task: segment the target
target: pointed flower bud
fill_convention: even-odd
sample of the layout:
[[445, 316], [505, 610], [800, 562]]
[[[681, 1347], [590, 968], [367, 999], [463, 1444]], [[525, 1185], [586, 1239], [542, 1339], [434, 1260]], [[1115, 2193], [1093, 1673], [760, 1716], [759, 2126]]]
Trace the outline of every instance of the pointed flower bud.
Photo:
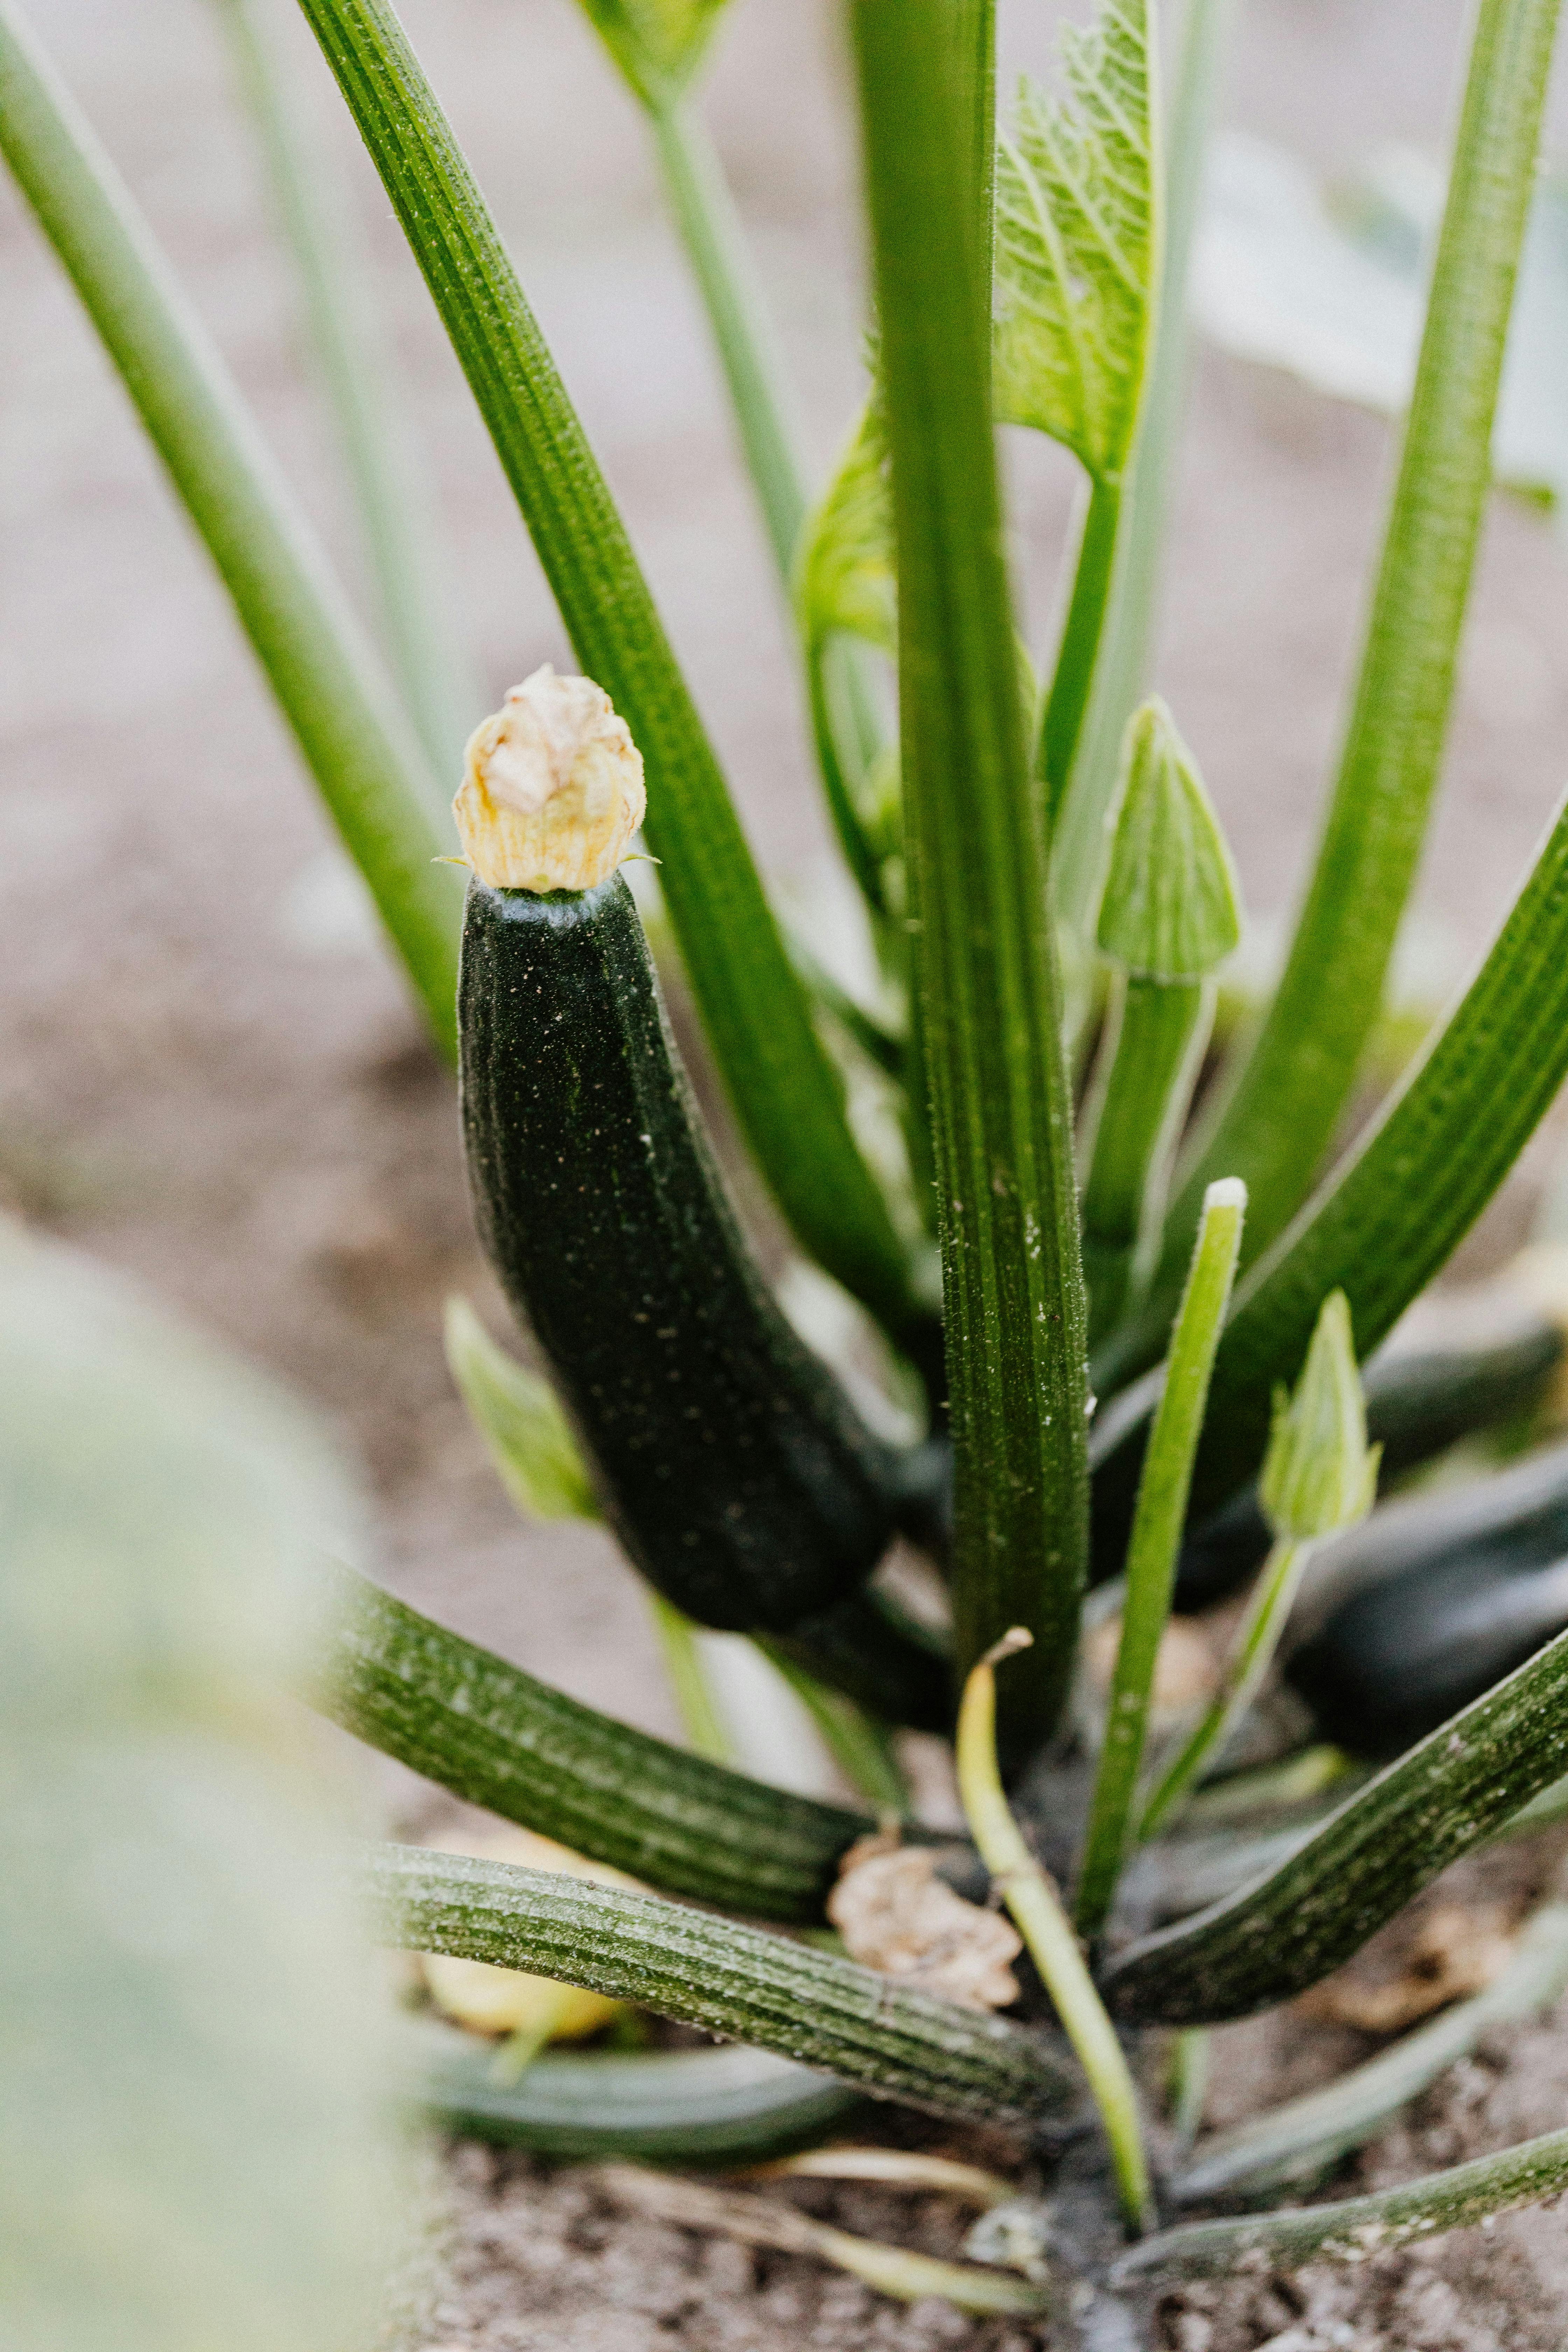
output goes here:
[[468, 744], [465, 778], [453, 806], [464, 853], [480, 880], [496, 888], [582, 892], [607, 878], [621, 864], [646, 811], [642, 758], [606, 694], [588, 677], [561, 677], [547, 664], [509, 692], [500, 711], [480, 723]]
[[1260, 1501], [1276, 1536], [1298, 1540], [1321, 1538], [1356, 1523], [1367, 1514], [1374, 1498], [1381, 1446], [1367, 1447], [1364, 1402], [1354, 1351], [1349, 1305], [1342, 1291], [1335, 1290], [1323, 1302], [1304, 1367], [1293, 1396], [1277, 1391], [1271, 1436], [1259, 1483]]
[[1132, 974], [1166, 982], [1201, 978], [1232, 952], [1239, 938], [1239, 897], [1229, 851], [1190, 753], [1162, 699], [1155, 697], [1134, 712], [1124, 733], [1109, 871], [1100, 906], [1097, 937], [1103, 954]]

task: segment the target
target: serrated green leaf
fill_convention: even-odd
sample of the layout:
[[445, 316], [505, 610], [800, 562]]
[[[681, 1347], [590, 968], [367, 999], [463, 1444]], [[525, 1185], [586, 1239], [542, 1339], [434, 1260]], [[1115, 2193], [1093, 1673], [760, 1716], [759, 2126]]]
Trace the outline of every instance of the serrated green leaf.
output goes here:
[[995, 393], [1001, 419], [1035, 427], [1068, 446], [1096, 478], [1118, 479], [1132, 447], [1149, 348], [1159, 251], [1148, 0], [1105, 0], [1089, 26], [1064, 28], [1061, 44], [1063, 93], [1055, 99], [1026, 79], [1021, 82], [1011, 131], [999, 138], [995, 192], [996, 278]]
[[808, 523], [797, 575], [797, 601], [805, 635], [817, 641], [837, 631], [852, 635], [891, 653], [896, 649], [897, 618], [893, 524], [884, 411], [875, 394], [868, 400], [827, 488]]
[[547, 1381], [519, 1364], [489, 1337], [467, 1300], [456, 1295], [447, 1302], [444, 1345], [449, 1370], [511, 1500], [524, 1516], [544, 1521], [600, 1516], [592, 1484], [562, 1406]]
[[1123, 739], [1121, 780], [1108, 875], [1097, 929], [1100, 950], [1128, 971], [1163, 981], [1199, 978], [1210, 972], [1234, 950], [1239, 940], [1238, 888], [1227, 845], [1190, 753], [1162, 699], [1155, 696], [1132, 714]]
[[582, 5], [626, 79], [643, 103], [658, 110], [668, 105], [690, 80], [701, 60], [728, 0], [582, 0]]

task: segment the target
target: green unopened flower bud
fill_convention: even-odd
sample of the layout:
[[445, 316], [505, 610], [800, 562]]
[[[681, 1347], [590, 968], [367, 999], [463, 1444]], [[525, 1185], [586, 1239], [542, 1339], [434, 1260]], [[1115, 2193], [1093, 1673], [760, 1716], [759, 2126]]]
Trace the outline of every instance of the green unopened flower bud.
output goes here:
[[1234, 950], [1240, 934], [1238, 888], [1228, 848], [1192, 757], [1162, 699], [1155, 697], [1134, 712], [1124, 733], [1109, 869], [1100, 910], [1097, 936], [1102, 952], [1130, 973], [1165, 982], [1197, 979], [1210, 972]]
[[1349, 1305], [1342, 1291], [1335, 1290], [1323, 1302], [1302, 1372], [1293, 1395], [1277, 1391], [1271, 1436], [1259, 1483], [1260, 1501], [1276, 1536], [1297, 1540], [1321, 1538], [1352, 1525], [1365, 1516], [1374, 1499], [1381, 1445], [1368, 1449], [1363, 1396], [1355, 1357]]

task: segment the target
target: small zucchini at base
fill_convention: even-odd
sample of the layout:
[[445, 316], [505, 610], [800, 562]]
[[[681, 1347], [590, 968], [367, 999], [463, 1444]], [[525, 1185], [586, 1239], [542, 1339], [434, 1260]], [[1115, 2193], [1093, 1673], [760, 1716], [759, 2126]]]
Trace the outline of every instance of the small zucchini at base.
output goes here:
[[447, 2027], [422, 2023], [409, 2045], [422, 2063], [422, 2104], [447, 2130], [522, 2147], [558, 2161], [579, 2163], [629, 2158], [644, 2163], [723, 2169], [778, 2158], [842, 2129], [867, 2104], [858, 2091], [769, 2052], [737, 2045], [690, 2050], [543, 2055], [515, 2084], [496, 2080], [493, 2050]]
[[1475, 1546], [1382, 1580], [1352, 1595], [1288, 1661], [1285, 1678], [1311, 1708], [1321, 1733], [1353, 1757], [1378, 1761], [1395, 1756], [1482, 1695], [1568, 1627], [1568, 1556], [1540, 1564], [1511, 1553], [1506, 1538], [1491, 1547]]
[[645, 938], [626, 882], [616, 875], [583, 893], [542, 895], [469, 883], [458, 990], [464, 1130], [479, 1234], [510, 1301], [538, 1336], [595, 1472], [608, 1518], [648, 1580], [693, 1618], [712, 1627], [784, 1633], [850, 1596], [876, 1566], [900, 1521], [919, 1506], [920, 1455], [905, 1457], [868, 1433], [832, 1375], [787, 1324], [751, 1257], [722, 1191], [676, 1058]]

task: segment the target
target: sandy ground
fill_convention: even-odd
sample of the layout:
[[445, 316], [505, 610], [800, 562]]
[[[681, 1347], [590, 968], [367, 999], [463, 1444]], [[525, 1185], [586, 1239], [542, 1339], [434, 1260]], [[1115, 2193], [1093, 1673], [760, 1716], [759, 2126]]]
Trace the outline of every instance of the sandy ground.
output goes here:
[[[518, 1528], [446, 1379], [437, 1326], [448, 1289], [488, 1296], [468, 1223], [450, 1092], [380, 950], [332, 886], [325, 829], [222, 600], [64, 283], [7, 186], [0, 190], [7, 365], [0, 381], [0, 720], [4, 747], [0, 1190], [26, 1211], [151, 1282], [314, 1397], [374, 1484], [387, 1580], [453, 1624], [622, 1717], [673, 1731], [638, 1595], [605, 1538]], [[823, 887], [826, 857], [779, 608], [693, 299], [662, 215], [642, 131], [569, 0], [409, 0], [408, 20], [472, 153], [634, 531], [770, 874], [802, 895]], [[1259, 914], [1286, 907], [1310, 838], [1376, 521], [1386, 436], [1379, 425], [1209, 355], [1201, 361], [1174, 547], [1163, 684], [1206, 769]], [[665, 2341], [699, 2347], [1023, 2346], [1030, 2331], [894, 2308], [794, 2257], [742, 2254], [650, 2223], [611, 2223], [590, 2184], [467, 2149], [455, 2159], [456, 2251], [426, 2341], [503, 2352], [635, 2352]], [[234, 110], [213, 7], [195, 0], [37, 0], [36, 17], [163, 239], [344, 571], [358, 581], [353, 543], [246, 130]], [[853, 159], [833, 12], [824, 0], [739, 0], [710, 102], [777, 312], [813, 462], [825, 466], [855, 406], [860, 294]], [[1558, 792], [1568, 723], [1562, 549], [1538, 519], [1500, 502], [1488, 540], [1421, 917], [1438, 969], [1456, 971], [1485, 938]], [[476, 712], [565, 643], [466, 394], [316, 59], [280, 0], [279, 21], [391, 329], [448, 553], [452, 608], [477, 669]], [[1343, 2346], [1547, 2352], [1568, 2319], [1563, 2221], [1547, 2213], [1350, 2279], [1173, 2305], [1159, 2324], [1181, 2352]], [[1455, 0], [1252, 0], [1226, 112], [1339, 168], [1384, 138], [1435, 140], [1448, 105], [1461, 11]], [[1568, 2050], [1540, 2026], [1463, 2067], [1360, 2168], [1377, 2181], [1562, 2121]], [[1057, 452], [1013, 451], [1020, 564], [1040, 635], [1068, 510], [1071, 471]], [[1245, 2030], [1231, 2080], [1252, 2098], [1289, 2059], [1289, 2025]], [[1008, 58], [1042, 64], [1055, 7], [1005, 11]], [[850, 2226], [891, 2228], [892, 2211], [867, 2193], [837, 2200]], [[425, 1801], [388, 1774], [388, 1801], [416, 1823]]]

